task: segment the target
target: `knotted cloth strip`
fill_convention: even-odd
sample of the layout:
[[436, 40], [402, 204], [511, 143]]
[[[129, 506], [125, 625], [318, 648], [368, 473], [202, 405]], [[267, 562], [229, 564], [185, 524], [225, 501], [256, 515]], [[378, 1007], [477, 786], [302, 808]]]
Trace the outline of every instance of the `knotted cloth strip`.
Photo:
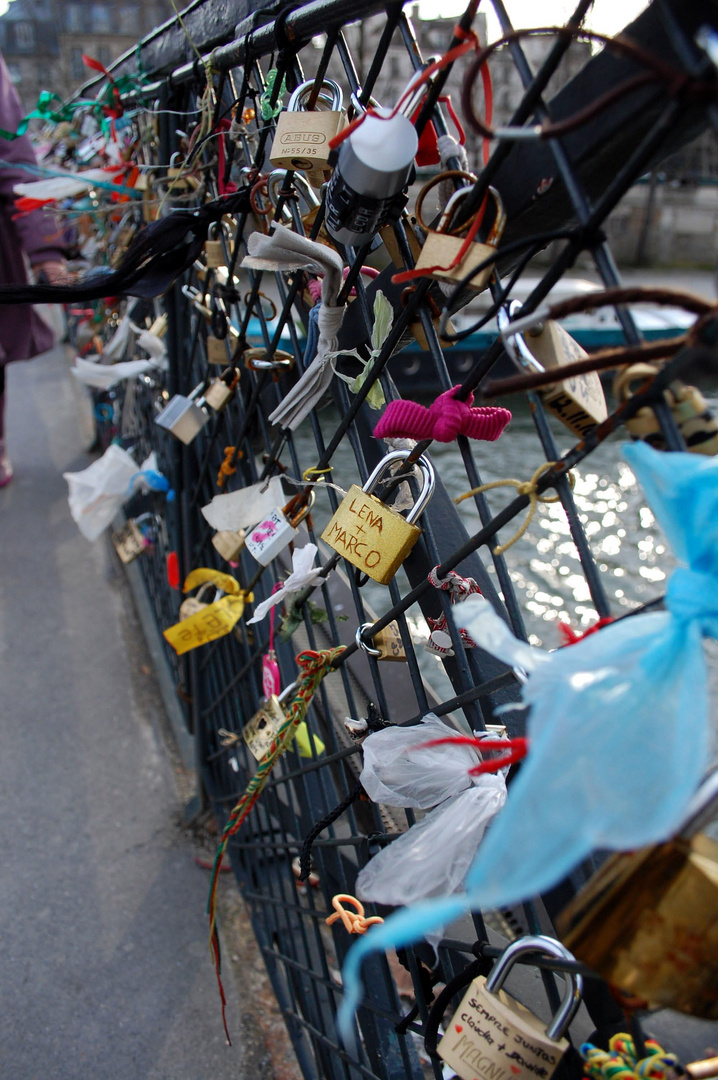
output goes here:
[[301, 236], [278, 223], [274, 223], [273, 230], [267, 235], [255, 233], [250, 236], [248, 244], [250, 254], [244, 258], [241, 265], [248, 268], [273, 271], [290, 271], [304, 268], [323, 275], [321, 302], [318, 313], [318, 340], [316, 356], [295, 385], [284, 397], [281, 403], [269, 417], [271, 423], [295, 430], [318, 402], [330, 385], [334, 374], [328, 356], [338, 350], [338, 335], [346, 308], [336, 306], [337, 297], [342, 284], [343, 263], [339, 254], [326, 246]]
[[231, 812], [223, 831], [214, 862], [207, 904], [210, 926], [210, 949], [217, 977], [222, 1009], [222, 1018], [227, 1041], [231, 1043], [226, 1021], [226, 1002], [220, 972], [220, 951], [216, 925], [216, 894], [218, 878], [224, 854], [230, 837], [237, 832], [258, 800], [278, 758], [289, 748], [299, 726], [305, 718], [309, 704], [321, 681], [331, 670], [336, 660], [345, 650], [345, 646], [339, 646], [331, 649], [318, 651], [305, 650], [296, 657], [300, 672], [296, 684], [296, 692], [286, 711], [286, 720], [278, 730], [266, 754], [259, 764], [245, 791]]
[[441, 442], [451, 442], [459, 435], [487, 441], [496, 441], [511, 419], [511, 412], [500, 407], [472, 407], [474, 397], [472, 392], [464, 402], [454, 396], [460, 388], [458, 384], [451, 389], [441, 394], [428, 409], [412, 401], [399, 399], [390, 402], [373, 432], [375, 438], [404, 437], [415, 439], [431, 439]]

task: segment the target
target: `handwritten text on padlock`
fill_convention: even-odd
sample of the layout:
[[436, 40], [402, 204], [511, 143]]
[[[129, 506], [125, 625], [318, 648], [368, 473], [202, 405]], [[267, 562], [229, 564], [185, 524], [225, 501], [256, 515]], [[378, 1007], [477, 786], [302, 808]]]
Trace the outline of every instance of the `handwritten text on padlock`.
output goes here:
[[380, 565], [383, 554], [374, 546], [381, 538], [384, 528], [384, 515], [377, 509], [376, 500], [371, 501], [361, 496], [351, 498], [340, 521], [332, 521], [324, 538], [339, 552], [353, 555], [357, 559], [368, 569], [373, 569]]

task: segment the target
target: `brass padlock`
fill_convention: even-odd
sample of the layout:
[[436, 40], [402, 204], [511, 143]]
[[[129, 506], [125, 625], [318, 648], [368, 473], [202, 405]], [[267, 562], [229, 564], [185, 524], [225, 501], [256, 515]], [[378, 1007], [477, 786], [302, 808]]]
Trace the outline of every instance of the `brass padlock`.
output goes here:
[[563, 998], [555, 1015], [547, 1027], [528, 1009], [500, 988], [517, 958], [527, 953], [547, 954], [563, 961], [574, 961], [571, 953], [554, 939], [541, 935], [522, 937], [508, 945], [497, 961], [488, 978], [480, 976], [473, 980], [437, 1048], [440, 1056], [462, 1080], [490, 1080], [507, 1077], [517, 1080], [534, 1080], [538, 1076], [549, 1080], [570, 1045], [564, 1034], [580, 1006], [583, 989], [582, 975], [567, 972]]
[[216, 411], [223, 409], [233, 397], [239, 380], [239, 370], [233, 367], [228, 367], [222, 374], [212, 380], [204, 395], [205, 402]]
[[310, 95], [315, 81], [310, 80], [299, 85], [290, 98], [286, 112], [280, 113], [269, 159], [275, 166], [302, 172], [313, 186], [321, 186], [329, 177], [331, 170], [329, 163], [330, 149], [329, 143], [346, 125], [346, 113], [342, 110], [343, 97], [341, 88], [334, 80], [324, 79], [317, 100], [331, 104], [331, 111], [315, 109], [309, 112], [302, 107], [304, 102]]
[[[541, 389], [539, 393], [544, 406], [578, 437], [584, 437], [591, 429], [605, 420], [608, 414], [605, 397], [599, 375], [594, 371], [574, 376]], [[519, 365], [531, 371], [555, 370], [559, 375], [561, 367], [586, 358], [587, 354], [559, 323], [547, 319], [525, 335], [519, 333], [504, 337], [504, 343], [510, 357]], [[502, 334], [510, 325], [510, 316], [514, 316], [521, 308], [519, 301], [514, 301], [505, 309], [499, 309], [498, 324]]]
[[179, 609], [179, 622], [183, 621], [200, 611], [209, 606], [210, 602], [202, 599], [212, 588], [216, 591], [212, 601], [213, 602], [221, 598], [221, 596], [225, 594], [210, 582], [207, 582], [198, 589], [196, 596], [187, 597], [182, 602]]
[[236, 531], [226, 530], [221, 530], [215, 533], [211, 540], [212, 544], [223, 559], [230, 563], [236, 563], [245, 545], [245, 535], [244, 530], [240, 529]]
[[363, 637], [364, 631], [372, 627], [372, 623], [365, 623], [359, 626], [355, 635], [356, 643], [368, 654], [374, 657], [377, 661], [400, 662], [406, 662], [406, 656], [398, 623], [393, 621], [377, 632], [371, 640], [371, 646]]
[[621, 991], [638, 998], [652, 1007], [668, 1008], [706, 1019], [718, 1019], [718, 844], [700, 831], [715, 819], [718, 796], [718, 774], [714, 770], [701, 785], [689, 809], [689, 817], [676, 838], [641, 850], [612, 854], [556, 919], [560, 936], [575, 955]]
[[222, 267], [226, 267], [227, 263], [224, 252], [224, 246], [220, 237], [221, 225], [216, 225], [210, 228], [210, 234], [204, 245], [205, 262], [208, 269], [216, 269]]
[[418, 499], [406, 517], [383, 503], [371, 493], [392, 463], [406, 460], [410, 455], [410, 450], [397, 450], [386, 455], [377, 465], [362, 488], [352, 485], [320, 537], [351, 563], [379, 583], [388, 584], [419, 538], [422, 530], [414, 523], [426, 507], [435, 489], [435, 472], [428, 458], [421, 456], [417, 463], [423, 475], [422, 488]]
[[[711, 412], [704, 397], [698, 388], [684, 384], [679, 380], [674, 380], [664, 392], [664, 397], [671, 410], [675, 421], [684, 439], [688, 451], [711, 456], [718, 454], [718, 423]], [[646, 441], [656, 449], [666, 450], [666, 443], [657, 418], [651, 406], [645, 406], [626, 421], [626, 428], [633, 438]], [[652, 379], [658, 373], [659, 367], [649, 363], [638, 363], [627, 367], [618, 373], [614, 381], [614, 392], [619, 403], [628, 400], [648, 379]]]
[[207, 361], [209, 364], [226, 366], [229, 358], [229, 343], [227, 338], [219, 338], [213, 335], [208, 335], [206, 339], [206, 351]]
[[[405, 269], [405, 262], [400, 252], [395, 233], [395, 227], [392, 223], [388, 223], [379, 230], [379, 235], [394, 266], [399, 270]], [[415, 263], [421, 256], [422, 244], [416, 231], [414, 218], [410, 218], [405, 209], [401, 215], [401, 220], [410, 250]]]
[[242, 733], [247, 747], [257, 760], [261, 760], [267, 753], [280, 729], [287, 719], [287, 715], [282, 705], [283, 701], [295, 691], [297, 684], [293, 682], [278, 695], [272, 694], [248, 722], [245, 726]]
[[[450, 197], [442, 214], [437, 230], [427, 229], [427, 237], [416, 265], [416, 270], [425, 270], [428, 277], [444, 281], [459, 282], [487, 259], [494, 255], [505, 226], [506, 216], [499, 193], [494, 187], [488, 187], [496, 206], [495, 217], [486, 240], [482, 242], [472, 241], [458, 265], [453, 265], [467, 238], [448, 232], [451, 217], [458, 203], [466, 197], [472, 189], [467, 187], [458, 190]], [[494, 272], [494, 264], [492, 263], [473, 277], [465, 287], [473, 291], [480, 292], [486, 288]], [[416, 217], [420, 218], [420, 204], [416, 205]], [[460, 228], [464, 231], [470, 226], [465, 225]]]
[[142, 532], [136, 520], [130, 518], [123, 526], [112, 534], [112, 542], [121, 561], [125, 564], [131, 563], [150, 546], [150, 541]]

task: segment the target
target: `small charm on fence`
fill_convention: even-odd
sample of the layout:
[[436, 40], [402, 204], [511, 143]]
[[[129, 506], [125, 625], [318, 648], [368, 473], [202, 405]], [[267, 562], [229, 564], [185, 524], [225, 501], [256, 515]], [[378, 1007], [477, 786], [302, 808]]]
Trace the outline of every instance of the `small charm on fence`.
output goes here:
[[[371, 925], [384, 923], [384, 919], [378, 916], [366, 917], [363, 904], [353, 896], [346, 894], [337, 894], [332, 899], [332, 905], [336, 912], [325, 919], [326, 925], [332, 925], [340, 919], [349, 934], [365, 934]], [[347, 911], [343, 904], [348, 904], [354, 907], [355, 911]]]

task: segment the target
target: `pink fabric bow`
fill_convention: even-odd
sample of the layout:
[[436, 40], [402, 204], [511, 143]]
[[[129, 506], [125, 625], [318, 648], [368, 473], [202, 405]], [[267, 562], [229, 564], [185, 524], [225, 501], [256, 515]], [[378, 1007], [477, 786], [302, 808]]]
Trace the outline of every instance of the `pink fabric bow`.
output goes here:
[[459, 401], [453, 396], [460, 387], [457, 385], [439, 396], [428, 409], [412, 401], [402, 399], [392, 400], [373, 431], [375, 438], [407, 437], [419, 440], [428, 438], [441, 442], [451, 442], [459, 435], [490, 441], [496, 441], [511, 418], [511, 413], [502, 407], [480, 407], [472, 408], [473, 394], [465, 401]]

